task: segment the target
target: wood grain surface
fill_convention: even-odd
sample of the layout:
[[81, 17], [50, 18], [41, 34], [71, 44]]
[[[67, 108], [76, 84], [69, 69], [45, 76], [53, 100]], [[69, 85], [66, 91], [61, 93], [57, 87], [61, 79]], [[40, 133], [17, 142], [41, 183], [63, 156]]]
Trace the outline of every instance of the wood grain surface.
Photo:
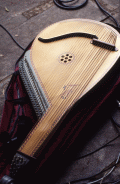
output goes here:
[[[116, 62], [120, 54], [120, 36], [118, 32], [111, 27], [99, 22], [90, 20], [78, 19], [70, 19], [72, 20], [67, 20], [56, 23], [50, 26], [45, 29], [38, 35], [33, 43], [30, 53], [30, 57], [32, 65], [39, 81], [50, 105], [46, 112], [29, 134], [19, 149], [19, 151], [27, 155], [34, 157], [34, 156], [38, 149], [41, 150], [44, 148], [47, 142], [61, 122], [60, 120], [65, 113], [84, 95], [103, 78]], [[86, 33], [93, 34], [97, 36], [99, 40], [115, 45], [118, 49], [118, 51], [112, 51], [93, 45], [90, 38], [69, 38], [62, 40], [57, 41], [50, 43], [43, 43], [38, 40], [39, 37], [46, 38], [50, 38], [74, 32], [81, 32]]]

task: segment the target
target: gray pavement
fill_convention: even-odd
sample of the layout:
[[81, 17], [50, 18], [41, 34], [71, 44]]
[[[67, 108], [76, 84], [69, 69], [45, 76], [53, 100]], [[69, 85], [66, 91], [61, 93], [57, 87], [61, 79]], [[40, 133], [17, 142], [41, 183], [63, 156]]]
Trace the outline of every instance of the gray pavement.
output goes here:
[[[16, 40], [25, 48], [36, 36], [40, 31], [51, 24], [62, 20], [74, 18], [85, 18], [100, 21], [104, 20], [106, 17], [99, 9], [96, 4], [94, 0], [89, 0], [87, 5], [83, 8], [78, 10], [71, 11], [63, 10], [55, 6], [52, 0], [4, 0], [6, 1], [0, 0], [0, 24], [6, 27]], [[63, 168], [61, 169], [58, 177], [56, 177], [55, 183], [60, 184], [64, 183], [81, 178], [87, 177], [95, 174], [101, 171], [117, 159], [118, 155], [120, 151], [120, 139], [116, 139], [112, 145], [97, 152], [85, 158], [73, 162], [71, 157], [69, 160], [69, 164], [65, 167], [63, 162]], [[2, 28], [0, 28], [0, 119], [1, 119], [4, 102], [4, 93], [12, 74], [14, 71], [14, 66], [16, 61], [23, 51], [16, 45]], [[92, 136], [82, 148], [76, 148], [76, 157], [82, 155], [86, 154], [98, 148], [106, 143], [110, 140], [117, 136], [117, 132], [112, 123], [109, 116], [102, 119], [102, 125]], [[120, 5], [119, 7], [120, 1], [118, 0], [99, 0], [102, 6], [114, 16], [120, 24], [120, 12], [119, 14]], [[120, 179], [120, 167], [116, 166], [118, 167], [108, 176], [106, 181], [112, 181]], [[115, 117], [119, 121], [119, 110], [115, 112]], [[109, 18], [103, 22], [113, 23]], [[69, 157], [74, 156], [70, 153]], [[77, 183], [85, 183], [84, 181]], [[59, 168], [57, 168], [57, 169], [59, 173]], [[79, 2], [83, 2], [82, 0]], [[80, 140], [79, 139], [78, 144]]]

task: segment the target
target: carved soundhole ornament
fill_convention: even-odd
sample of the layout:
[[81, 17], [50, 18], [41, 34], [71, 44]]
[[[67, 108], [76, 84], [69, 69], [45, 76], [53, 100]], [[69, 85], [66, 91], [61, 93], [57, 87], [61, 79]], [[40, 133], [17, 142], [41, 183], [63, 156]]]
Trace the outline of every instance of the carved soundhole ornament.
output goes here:
[[60, 63], [65, 64], [72, 62], [74, 59], [74, 55], [70, 53], [65, 53], [61, 55], [60, 54], [59, 61]]

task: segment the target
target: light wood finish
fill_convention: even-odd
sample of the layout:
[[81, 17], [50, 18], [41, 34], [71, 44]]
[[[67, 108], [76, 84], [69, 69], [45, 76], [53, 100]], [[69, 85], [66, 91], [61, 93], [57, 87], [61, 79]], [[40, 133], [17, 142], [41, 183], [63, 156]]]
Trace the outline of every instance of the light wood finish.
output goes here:
[[[47, 139], [56, 128], [59, 124], [59, 121], [66, 111], [95, 85], [110, 69], [116, 62], [120, 54], [120, 36], [118, 32], [109, 26], [105, 25], [105, 24], [90, 20], [78, 19], [72, 19], [59, 22], [52, 25], [43, 30], [36, 38], [32, 46], [31, 51], [31, 61], [38, 78], [50, 104], [49, 108], [42, 118], [37, 124], [27, 137], [22, 145], [19, 150], [20, 151], [28, 155], [33, 157], [38, 149], [39, 148], [42, 150], [44, 147]], [[46, 38], [50, 38], [68, 33], [72, 33], [74, 32], [83, 32], [87, 33], [94, 34], [98, 36], [99, 40], [113, 44], [115, 44], [118, 49], [117, 52], [105, 49], [95, 46], [90, 43], [91, 39], [89, 38], [70, 38], [50, 43], [43, 43], [38, 41], [38, 37]], [[72, 55], [73, 57], [71, 61], [67, 63], [63, 63], [59, 60], [63, 55], [68, 53]]]

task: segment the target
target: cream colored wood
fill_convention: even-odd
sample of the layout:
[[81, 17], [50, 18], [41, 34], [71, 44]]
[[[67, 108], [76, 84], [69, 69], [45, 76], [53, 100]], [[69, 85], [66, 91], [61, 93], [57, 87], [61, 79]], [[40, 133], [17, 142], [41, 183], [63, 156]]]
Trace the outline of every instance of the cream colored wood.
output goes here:
[[[49, 137], [59, 125], [61, 118], [70, 107], [92, 88], [106, 74], [115, 63], [120, 55], [120, 36], [118, 32], [111, 27], [99, 22], [90, 20], [78, 19], [74, 19], [72, 20], [67, 20], [56, 23], [48, 27], [41, 32], [36, 38], [32, 46], [31, 51], [31, 62], [39, 80], [42, 87], [47, 97], [50, 104], [49, 108], [45, 114], [35, 127], [29, 134], [19, 150], [20, 151], [30, 156], [34, 157], [35, 153], [37, 152], [38, 148], [42, 150]], [[91, 43], [91, 39], [87, 38], [70, 38], [49, 43], [43, 43], [38, 41], [38, 37], [46, 38], [50, 38], [68, 33], [72, 33], [74, 32], [83, 32], [91, 34], [98, 36], [99, 40], [107, 42], [113, 44], [115, 44], [118, 49], [117, 52], [105, 49], [95, 46]], [[67, 53], [72, 55], [73, 59], [67, 63], [62, 63], [59, 57]]]

